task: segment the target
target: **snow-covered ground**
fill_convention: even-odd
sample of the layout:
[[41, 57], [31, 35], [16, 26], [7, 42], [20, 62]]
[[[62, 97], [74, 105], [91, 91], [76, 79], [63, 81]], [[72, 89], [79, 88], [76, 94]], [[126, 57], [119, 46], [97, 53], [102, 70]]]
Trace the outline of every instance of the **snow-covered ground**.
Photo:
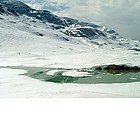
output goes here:
[[[41, 67], [64, 68], [85, 68], [109, 64], [122, 64], [135, 65], [140, 66], [140, 53], [136, 51], [115, 44], [109, 44], [106, 46], [99, 46], [91, 44], [88, 40], [79, 38], [70, 37], [62, 33], [57, 30], [53, 30], [49, 25], [46, 25], [35, 19], [24, 16], [19, 17], [3, 15], [0, 15], [0, 66], [24, 66]], [[4, 68], [0, 68], [0, 97], [140, 97], [140, 82], [124, 84], [97, 84], [85, 85], [66, 83], [68, 84], [59, 84], [40, 81], [23, 75], [18, 75], [27, 71], [21, 70], [12, 69]], [[78, 74], [73, 71], [73, 73], [66, 73], [70, 75]], [[104, 40], [96, 40], [99, 42]], [[44, 36], [38, 35], [40, 34]]]
[[67, 83], [63, 84], [60, 84], [45, 82], [34, 79], [28, 77], [23, 75], [18, 75], [26, 72], [22, 70], [9, 69], [1, 68], [0, 71], [0, 80], [1, 78], [0, 87], [0, 97], [28, 97], [28, 98], [32, 97], [36, 97], [40, 98], [45, 97], [140, 97], [139, 93], [140, 89], [140, 82], [136, 83], [122, 84], [100, 84], [96, 85], [92, 84], [88, 85], [80, 84], [71, 84]]

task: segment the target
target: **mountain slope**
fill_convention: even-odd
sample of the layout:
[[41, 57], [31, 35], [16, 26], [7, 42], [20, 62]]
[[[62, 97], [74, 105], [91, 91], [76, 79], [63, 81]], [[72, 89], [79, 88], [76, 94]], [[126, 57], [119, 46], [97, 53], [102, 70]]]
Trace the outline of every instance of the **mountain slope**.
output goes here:
[[59, 17], [46, 10], [36, 10], [31, 8], [22, 2], [14, 0], [9, 1], [1, 0], [0, 0], [0, 4], [1, 3], [9, 9], [7, 10], [13, 11], [11, 12], [17, 15], [18, 12], [20, 15], [24, 15], [35, 18], [42, 21], [44, 23], [50, 24], [52, 28], [59, 30], [67, 35], [75, 37], [81, 37], [86, 38], [89, 40], [91, 40], [99, 38], [103, 38], [109, 40], [109, 39], [114, 41], [115, 40], [120, 41], [120, 39], [122, 44], [123, 42], [123, 44], [127, 42], [128, 45], [128, 41], [122, 42], [122, 40], [124, 40], [120, 35], [113, 30], [110, 29], [104, 26], [100, 26], [90, 23], [80, 22], [77, 20], [71, 18], [63, 17]]
[[[1, 34], [0, 41], [0, 49], [2, 53], [5, 52], [16, 53], [14, 57], [20, 53], [20, 56], [22, 56], [22, 52], [27, 55], [37, 53], [46, 57], [50, 55], [48, 65], [54, 61], [53, 66], [62, 66], [71, 65], [72, 67], [76, 66], [77, 62], [79, 63], [79, 67], [91, 66], [95, 65], [115, 63], [117, 64], [122, 63], [129, 63], [139, 65], [138, 60], [139, 62], [139, 41], [134, 41], [130, 39], [126, 39], [122, 37], [114, 31], [104, 26], [100, 26], [90, 23], [81, 22], [77, 20], [66, 17], [59, 17], [53, 14], [46, 10], [36, 10], [31, 8], [25, 4], [21, 2], [17, 1], [6, 1], [0, 0], [1, 4], [0, 25], [0, 30]], [[41, 62], [42, 59], [38, 60], [39, 64], [48, 63], [45, 61]], [[76, 63], [70, 58], [75, 57]], [[84, 60], [80, 59], [84, 56]], [[60, 59], [56, 58], [59, 56]], [[22, 62], [17, 64], [22, 64]]]

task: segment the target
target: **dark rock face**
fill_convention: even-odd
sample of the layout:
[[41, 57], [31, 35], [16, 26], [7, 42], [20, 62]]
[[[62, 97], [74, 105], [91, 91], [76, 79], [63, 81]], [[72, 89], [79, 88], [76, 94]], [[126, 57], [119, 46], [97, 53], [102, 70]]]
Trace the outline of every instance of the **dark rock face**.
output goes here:
[[26, 15], [31, 17], [35, 17], [35, 18], [40, 20], [46, 23], [47, 22], [55, 24], [61, 26], [65, 26], [65, 24], [62, 19], [61, 21], [61, 18], [57, 17], [59, 16], [54, 15], [50, 12], [46, 10], [37, 10], [31, 9], [30, 11], [26, 12]]
[[100, 71], [105, 71], [103, 70], [110, 72], [111, 73], [115, 73], [113, 74], [117, 73], [124, 72], [124, 73], [133, 72], [140, 72], [140, 67], [136, 66], [130, 66], [124, 65], [120, 65], [110, 64], [112, 65], [105, 66], [101, 66], [95, 67], [95, 70]]
[[105, 35], [100, 31], [96, 29], [89, 27], [78, 27], [77, 29], [75, 24], [74, 30], [69, 29], [64, 32], [65, 34], [70, 36], [77, 37], [82, 37], [90, 39], [90, 40], [98, 38], [102, 36], [103, 37], [104, 36], [105, 38]]
[[16, 11], [11, 9], [9, 9], [6, 5], [8, 4], [4, 1], [2, 1], [0, 0], [0, 14], [4, 13], [7, 14], [11, 14], [18, 15]]
[[139, 71], [140, 71], [140, 67], [136, 66], [132, 66], [122, 65], [118, 65], [112, 64], [114, 65], [110, 65], [104, 68], [106, 70], [115, 70], [128, 71], [126, 70], [131, 71], [136, 71], [134, 70]]
[[30, 11], [31, 9], [31, 8], [22, 2], [18, 1], [0, 1], [3, 5], [7, 7], [9, 10], [14, 11], [21, 14], [25, 14], [25, 13]]
[[58, 17], [59, 16], [54, 15], [50, 12], [46, 10], [36, 10], [31, 8], [27, 5], [20, 1], [10, 1], [8, 2], [0, 0], [1, 3], [8, 8], [8, 10], [12, 12], [12, 13], [17, 15], [17, 13], [24, 15], [26, 15], [30, 17], [33, 17], [42, 21], [45, 23], [48, 22], [58, 25], [62, 26], [66, 26], [62, 19]]
[[93, 37], [98, 35], [95, 30], [88, 28], [82, 28], [78, 29], [82, 32], [82, 34], [88, 37]]
[[63, 17], [65, 24], [67, 27], [74, 24], [79, 24], [79, 21], [78, 20], [66, 17]]
[[129, 50], [140, 51], [140, 49], [136, 48], [131, 49]]
[[0, 6], [0, 14], [4, 13], [3, 5], [1, 3]]
[[91, 39], [101, 36], [105, 36], [102, 32], [96, 29], [90, 28], [81, 28], [79, 29], [82, 33], [82, 34]]

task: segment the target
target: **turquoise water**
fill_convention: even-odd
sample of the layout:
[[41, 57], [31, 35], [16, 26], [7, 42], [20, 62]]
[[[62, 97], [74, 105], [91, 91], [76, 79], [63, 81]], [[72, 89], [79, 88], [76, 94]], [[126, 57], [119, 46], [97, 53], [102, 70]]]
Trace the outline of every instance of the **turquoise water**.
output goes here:
[[[26, 70], [26, 73], [24, 75], [28, 76], [32, 78], [40, 80], [45, 82], [62, 83], [69, 83], [86, 84], [106, 84], [121, 83], [125, 83], [140, 82], [140, 72], [129, 72], [111, 71], [99, 71], [91, 69], [86, 70], [86, 69], [73, 69], [53, 68], [35, 67], [28, 67], [21, 66], [17, 67], [8, 67], [6, 68], [17, 69], [21, 69]], [[84, 70], [84, 72], [88, 73], [87, 76], [70, 76], [64, 75], [63, 76], [64, 72], [70, 71], [72, 70], [77, 71], [77, 73], [82, 71]], [[52, 75], [46, 73], [48, 73], [55, 70], [56, 72]]]
[[[106, 71], [95, 71], [95, 70], [88, 72], [90, 74], [86, 76], [67, 76], [62, 74], [68, 70], [64, 69], [61, 69], [61, 71], [56, 72], [52, 75], [46, 74], [48, 72], [53, 70], [55, 69], [43, 69], [39, 68], [41, 69], [32, 69], [28, 70], [28, 72], [24, 75], [26, 75], [33, 78], [48, 82], [61, 83], [70, 83], [87, 84], [104, 84], [121, 83], [125, 83], [140, 82], [140, 72], [135, 73], [133, 72], [125, 73], [110, 73]], [[80, 70], [77, 70], [77, 74], [79, 71]], [[55, 70], [57, 70], [56, 68]], [[59, 68], [58, 70], [60, 70]]]

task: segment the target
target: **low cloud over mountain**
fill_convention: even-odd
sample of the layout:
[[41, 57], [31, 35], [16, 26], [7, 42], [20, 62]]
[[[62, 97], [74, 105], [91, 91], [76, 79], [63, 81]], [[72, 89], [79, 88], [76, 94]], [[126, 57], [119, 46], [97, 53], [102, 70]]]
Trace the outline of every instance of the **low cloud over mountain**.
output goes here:
[[140, 17], [139, 15], [140, 11], [140, 1], [138, 0], [89, 0], [71, 0], [73, 1], [62, 0], [56, 1], [58, 0], [22, 0], [27, 3], [31, 6], [38, 9], [44, 9], [46, 8], [62, 16], [67, 16], [90, 22], [103, 24], [107, 25], [121, 33], [124, 36], [129, 37], [140, 40], [140, 27], [139, 29]]

